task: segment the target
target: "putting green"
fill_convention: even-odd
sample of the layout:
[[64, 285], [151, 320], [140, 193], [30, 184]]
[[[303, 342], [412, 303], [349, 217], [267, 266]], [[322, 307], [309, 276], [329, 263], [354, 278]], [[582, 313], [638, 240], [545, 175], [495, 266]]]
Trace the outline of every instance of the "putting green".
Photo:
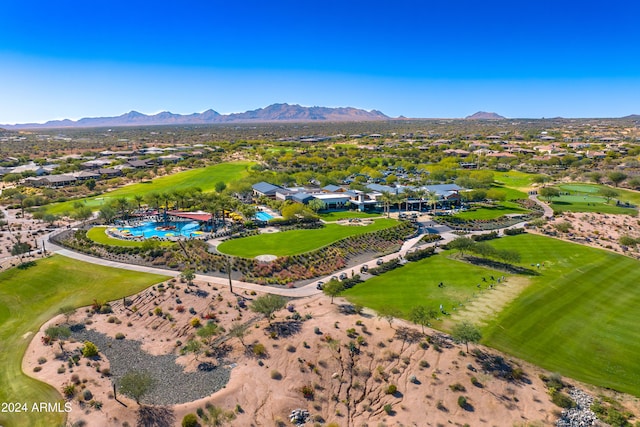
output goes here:
[[327, 245], [347, 237], [388, 228], [399, 223], [395, 219], [376, 219], [371, 225], [348, 225], [328, 224], [319, 229], [312, 229], [296, 230], [273, 233], [265, 233], [253, 236], [225, 241], [217, 247], [218, 251], [226, 254], [250, 258], [260, 255], [267, 254], [282, 256], [304, 253]]
[[[30, 409], [35, 402], [52, 402], [61, 401], [62, 397], [57, 389], [29, 377], [22, 372], [21, 365], [24, 353], [33, 333], [37, 331], [43, 323], [57, 314], [60, 307], [70, 305], [76, 307], [90, 305], [95, 298], [99, 301], [108, 301], [138, 292], [169, 277], [110, 268], [82, 262], [59, 256], [36, 261], [36, 266], [23, 270], [15, 268], [0, 273], [0, 357], [0, 402], [25, 402]], [[64, 414], [56, 413], [40, 413], [28, 411], [21, 413], [0, 413], [0, 425], [7, 427], [38, 426], [46, 427], [64, 425]], [[50, 360], [46, 363], [59, 363]]]

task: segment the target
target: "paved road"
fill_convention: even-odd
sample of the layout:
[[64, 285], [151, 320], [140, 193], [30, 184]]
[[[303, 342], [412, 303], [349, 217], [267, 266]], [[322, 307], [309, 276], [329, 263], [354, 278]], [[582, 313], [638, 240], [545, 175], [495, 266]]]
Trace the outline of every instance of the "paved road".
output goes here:
[[[328, 282], [334, 276], [338, 277], [343, 273], [350, 277], [352, 272], [359, 273], [362, 266], [367, 265], [369, 269], [377, 266], [377, 260], [381, 259], [386, 262], [399, 257], [404, 257], [420, 240], [428, 229], [436, 231], [442, 236], [443, 240], [420, 246], [425, 247], [445, 244], [458, 237], [449, 227], [437, 223], [429, 219], [419, 222], [422, 232], [416, 236], [406, 241], [397, 252], [377, 258], [334, 272], [330, 275], [316, 278], [312, 283], [296, 288], [279, 288], [235, 280], [231, 281], [234, 289], [271, 293], [288, 297], [304, 297], [322, 293], [316, 287], [318, 281]], [[71, 258], [91, 263], [110, 267], [174, 277], [178, 276], [180, 272], [107, 260], [91, 256], [60, 247], [50, 241], [48, 235], [42, 238], [47, 241], [47, 250]], [[205, 275], [196, 275], [196, 281], [207, 282], [220, 286], [228, 286], [228, 279]], [[484, 233], [481, 231], [470, 234]], [[514, 226], [522, 226], [521, 223]]]

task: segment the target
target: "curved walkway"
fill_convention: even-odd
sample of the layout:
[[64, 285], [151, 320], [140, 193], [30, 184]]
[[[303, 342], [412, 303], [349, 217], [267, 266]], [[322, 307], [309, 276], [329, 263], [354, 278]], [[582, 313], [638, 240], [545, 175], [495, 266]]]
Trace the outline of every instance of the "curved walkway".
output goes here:
[[544, 217], [553, 217], [554, 215], [553, 209], [547, 204], [539, 200], [538, 195], [529, 195], [529, 199], [534, 201], [536, 203], [541, 207], [542, 207], [544, 213]]

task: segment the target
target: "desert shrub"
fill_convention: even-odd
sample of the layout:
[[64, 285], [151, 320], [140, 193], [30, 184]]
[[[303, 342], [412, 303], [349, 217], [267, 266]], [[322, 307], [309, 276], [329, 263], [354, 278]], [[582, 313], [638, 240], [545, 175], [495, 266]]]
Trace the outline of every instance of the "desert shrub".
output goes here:
[[257, 344], [254, 344], [252, 350], [254, 355], [258, 357], [262, 357], [266, 355], [266, 348], [263, 344], [259, 343], [255, 343]]
[[383, 408], [385, 412], [387, 415], [391, 415], [393, 412], [392, 405], [390, 404], [385, 404]]
[[475, 376], [472, 376], [470, 380], [473, 385], [477, 387], [481, 387], [482, 385], [479, 381]]
[[43, 364], [47, 362], [47, 359], [44, 357], [39, 357], [37, 361], [39, 364]]
[[427, 360], [420, 360], [419, 365], [422, 368], [427, 368], [431, 366]]
[[551, 395], [551, 399], [553, 403], [562, 408], [569, 409], [575, 407], [576, 403], [566, 394], [559, 391], [554, 391]]
[[82, 354], [83, 356], [88, 358], [95, 357], [98, 355], [98, 350], [97, 346], [93, 343], [89, 341], [85, 341], [84, 346], [82, 349]]
[[125, 337], [125, 335], [123, 333], [120, 332], [116, 333], [115, 338], [115, 339], [120, 340], [124, 339]]
[[201, 322], [199, 318], [194, 318], [196, 317], [192, 318], [190, 322], [191, 326], [195, 328], [199, 328], [201, 326]]
[[161, 316], [163, 313], [162, 308], [158, 306], [159, 307], [156, 307], [153, 311], [153, 313], [157, 316]]
[[397, 391], [397, 386], [393, 384], [390, 384], [385, 391], [386, 394], [395, 394]]
[[462, 384], [458, 383], [454, 383], [449, 386], [450, 389], [455, 392], [462, 392], [466, 391], [466, 389]]
[[76, 392], [75, 385], [71, 383], [68, 383], [64, 385], [63, 384], [62, 391], [65, 397], [70, 398], [74, 396]]
[[42, 370], [42, 367], [40, 366], [36, 366], [33, 368], [33, 372], [38, 372]]
[[509, 228], [504, 230], [504, 234], [507, 235], [516, 235], [525, 233], [527, 231], [523, 228]]
[[312, 386], [310, 385], [306, 385], [302, 387], [301, 392], [304, 398], [311, 400], [314, 398], [314, 390]]
[[278, 371], [276, 370], [272, 370], [270, 374], [271, 379], [277, 380], [281, 380], [282, 378], [282, 374]]
[[459, 406], [462, 408], [466, 408], [468, 404], [467, 398], [463, 396], [459, 396], [457, 401]]
[[197, 414], [189, 413], [183, 417], [181, 425], [183, 426], [181, 427], [198, 427], [199, 425], [198, 419], [196, 415]]
[[93, 397], [93, 395], [91, 391], [87, 389], [85, 389], [82, 395], [84, 400], [86, 401], [90, 401]]

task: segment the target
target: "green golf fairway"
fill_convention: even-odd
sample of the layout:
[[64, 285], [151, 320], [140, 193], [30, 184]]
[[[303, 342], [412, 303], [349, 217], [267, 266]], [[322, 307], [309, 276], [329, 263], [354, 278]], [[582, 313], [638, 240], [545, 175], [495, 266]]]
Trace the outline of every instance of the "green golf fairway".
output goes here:
[[[169, 277], [110, 268], [58, 256], [36, 261], [37, 265], [24, 270], [14, 268], [0, 274], [0, 367], [0, 402], [25, 402], [30, 409], [33, 403], [62, 401], [62, 397], [59, 390], [29, 377], [22, 372], [21, 366], [23, 355], [33, 335], [43, 323], [56, 315], [62, 306], [70, 306], [79, 307], [91, 304], [93, 300], [108, 301], [138, 292]], [[64, 425], [65, 414], [55, 413], [39, 413], [30, 411], [21, 413], [0, 413], [0, 425], [7, 427], [38, 426], [46, 427]]]
[[190, 188], [199, 188], [204, 192], [213, 191], [216, 183], [221, 181], [226, 183], [243, 177], [248, 174], [248, 167], [254, 163], [248, 162], [234, 162], [232, 163], [223, 163], [201, 168], [189, 170], [170, 175], [157, 178], [147, 183], [139, 183], [125, 186], [106, 193], [100, 196], [71, 200], [66, 202], [49, 205], [47, 211], [52, 214], [60, 214], [73, 211], [73, 205], [77, 202], [83, 203], [95, 210], [112, 200], [124, 197], [131, 198], [135, 195], [145, 196], [154, 192], [160, 193], [170, 191], [182, 190]]
[[491, 241], [494, 246], [516, 250], [521, 253], [523, 265], [544, 263], [541, 276], [531, 277], [531, 285], [496, 318], [485, 331], [485, 343], [527, 360], [545, 368], [582, 381], [640, 396], [640, 366], [637, 362], [637, 356], [640, 352], [640, 336], [637, 325], [640, 312], [640, 262], [614, 253], [535, 235], [523, 235]]
[[[492, 275], [497, 277], [505, 274], [492, 269], [476, 266], [460, 261], [449, 259], [443, 255], [437, 255], [418, 262], [409, 263], [402, 267], [371, 279], [352, 288], [347, 290], [342, 294], [352, 302], [377, 310], [383, 306], [392, 306], [400, 311], [406, 317], [414, 306], [421, 305], [438, 310], [441, 303], [447, 312], [463, 309], [459, 304], [466, 304], [478, 291], [477, 284], [482, 283], [486, 289], [487, 284], [482, 282], [482, 277], [488, 278]], [[438, 286], [441, 281], [445, 287]]]

